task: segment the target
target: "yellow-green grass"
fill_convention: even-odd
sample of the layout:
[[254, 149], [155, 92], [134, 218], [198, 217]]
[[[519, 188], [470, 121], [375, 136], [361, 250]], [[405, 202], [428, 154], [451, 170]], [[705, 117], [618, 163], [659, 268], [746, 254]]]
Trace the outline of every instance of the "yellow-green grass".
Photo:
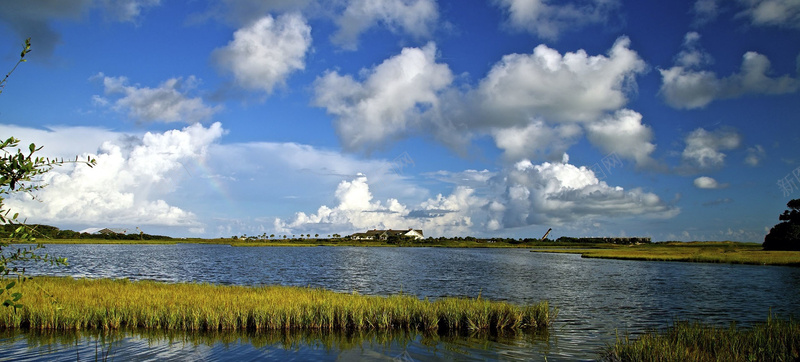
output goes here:
[[629, 246], [619, 245], [607, 245], [603, 248], [591, 249], [558, 249], [534, 250], [538, 252], [556, 252], [581, 254], [584, 258], [596, 258], [661, 261], [705, 262], [712, 263], [750, 264], [761, 265], [785, 265], [800, 266], [800, 251], [764, 251], [760, 244], [752, 243], [724, 242], [672, 242]]
[[276, 286], [251, 287], [185, 283], [173, 284], [156, 282], [100, 279], [96, 280], [48, 277], [35, 277], [21, 284], [24, 307], [16, 311], [5, 307], [0, 310], [0, 328], [17, 328], [71, 330], [137, 328], [188, 331], [243, 330], [414, 330], [431, 332], [498, 331], [548, 328], [557, 311], [550, 309], [546, 301], [531, 305], [521, 306], [503, 302], [463, 298], [419, 299], [410, 295], [373, 296], [336, 292], [315, 288]]
[[800, 322], [780, 319], [770, 317], [766, 323], [756, 325], [751, 328], [740, 328], [732, 325], [728, 328], [713, 327], [696, 322], [677, 322], [663, 332], [652, 331], [634, 339], [627, 337], [617, 339], [616, 343], [607, 347], [601, 354], [601, 359], [607, 361], [764, 361], [800, 361]]

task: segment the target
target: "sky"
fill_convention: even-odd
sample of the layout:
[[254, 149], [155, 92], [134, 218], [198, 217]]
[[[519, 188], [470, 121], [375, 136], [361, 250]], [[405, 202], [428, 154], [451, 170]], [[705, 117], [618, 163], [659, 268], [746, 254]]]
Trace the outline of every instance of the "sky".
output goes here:
[[42, 156], [70, 158], [92, 156], [97, 167], [69, 163], [55, 168], [39, 180], [48, 186], [32, 195], [18, 194], [3, 201], [28, 221], [75, 230], [97, 227], [125, 228], [174, 237], [229, 237], [235, 235], [345, 235], [370, 229], [422, 229], [426, 237], [455, 236], [538, 238], [552, 227], [551, 239], [563, 236], [651, 237], [655, 241], [727, 240], [761, 242], [791, 198], [800, 198], [800, 0], [687, 0], [665, 1], [609, 0], [550, 1], [546, 0], [194, 0], [34, 0], [0, 2], [0, 69], [15, 66], [25, 38], [31, 37], [32, 51], [8, 80], [0, 97], [0, 135], [43, 146]]

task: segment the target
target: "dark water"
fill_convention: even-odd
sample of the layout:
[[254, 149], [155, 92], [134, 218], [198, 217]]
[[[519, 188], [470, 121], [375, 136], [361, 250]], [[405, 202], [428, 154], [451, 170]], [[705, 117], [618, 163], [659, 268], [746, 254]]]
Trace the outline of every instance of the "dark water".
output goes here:
[[[348, 336], [280, 336], [262, 341], [263, 336], [230, 335], [199, 341], [195, 335], [163, 337], [136, 334], [61, 336], [42, 338], [32, 334], [6, 334], [1, 342], [15, 359], [77, 359], [92, 359], [105, 344], [115, 360], [217, 360], [221, 359], [254, 360], [270, 359], [325, 360], [351, 359], [418, 360], [522, 360], [537, 359], [560, 360], [593, 359], [604, 345], [627, 333], [635, 334], [651, 328], [663, 328], [676, 319], [690, 319], [725, 325], [735, 321], [741, 325], [765, 321], [769, 313], [784, 316], [800, 316], [800, 268], [689, 263], [625, 261], [581, 258], [577, 255], [532, 253], [523, 249], [365, 248], [345, 247], [276, 247], [236, 248], [227, 246], [182, 244], [178, 245], [49, 245], [45, 252], [69, 258], [70, 266], [52, 269], [42, 264], [28, 272], [95, 278], [121, 278], [251, 285], [291, 285], [320, 287], [337, 291], [384, 295], [402, 292], [422, 297], [465, 296], [524, 303], [546, 300], [559, 309], [557, 322], [548, 335], [474, 336], [435, 337], [419, 335], [362, 336], [342, 342]], [[62, 338], [54, 343], [40, 342]], [[286, 344], [285, 339], [299, 342]]]

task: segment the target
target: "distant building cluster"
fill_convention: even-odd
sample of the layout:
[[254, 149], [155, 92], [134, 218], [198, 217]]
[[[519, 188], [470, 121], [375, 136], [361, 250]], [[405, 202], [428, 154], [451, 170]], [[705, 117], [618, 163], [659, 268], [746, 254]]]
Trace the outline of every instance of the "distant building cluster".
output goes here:
[[349, 236], [353, 240], [378, 240], [385, 241], [394, 237], [402, 238], [400, 237], [411, 238], [415, 240], [420, 240], [424, 239], [423, 230], [410, 228], [405, 230], [379, 230], [377, 229], [369, 230], [363, 233], [356, 233]]

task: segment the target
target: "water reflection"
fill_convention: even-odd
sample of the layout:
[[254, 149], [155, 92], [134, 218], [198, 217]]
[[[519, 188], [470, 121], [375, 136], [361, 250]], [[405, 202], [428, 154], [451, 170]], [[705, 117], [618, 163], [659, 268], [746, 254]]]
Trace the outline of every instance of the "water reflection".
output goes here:
[[579, 255], [533, 253], [523, 249], [366, 248], [348, 247], [267, 247], [237, 248], [228, 246], [179, 244], [175, 245], [47, 245], [46, 253], [69, 257], [70, 267], [52, 268], [46, 265], [33, 265], [28, 272], [96, 278], [112, 278], [147, 279], [174, 282], [202, 282], [245, 285], [286, 285], [319, 287], [337, 291], [376, 295], [403, 293], [424, 297], [461, 296], [486, 298], [524, 304], [547, 300], [560, 310], [548, 346], [550, 359], [590, 359], [596, 357], [596, 351], [615, 339], [617, 334], [640, 333], [648, 329], [665, 327], [675, 319], [699, 320], [724, 326], [734, 321], [742, 325], [765, 321], [770, 311], [784, 317], [800, 315], [800, 268], [669, 262], [648, 262], [594, 259], [582, 259]]
[[348, 333], [264, 331], [259, 332], [235, 331], [195, 333], [181, 333], [158, 330], [110, 331], [76, 331], [60, 332], [35, 330], [24, 333], [17, 331], [5, 331], [0, 334], [0, 344], [5, 352], [2, 358], [19, 361], [50, 360], [288, 360], [408, 360], [422, 361], [429, 360], [483, 360], [492, 359], [515, 360], [530, 360], [537, 357], [547, 358], [549, 335], [545, 332], [537, 334], [509, 333], [500, 335], [492, 334], [454, 335], [431, 335], [405, 331], [388, 332], [366, 331]]

